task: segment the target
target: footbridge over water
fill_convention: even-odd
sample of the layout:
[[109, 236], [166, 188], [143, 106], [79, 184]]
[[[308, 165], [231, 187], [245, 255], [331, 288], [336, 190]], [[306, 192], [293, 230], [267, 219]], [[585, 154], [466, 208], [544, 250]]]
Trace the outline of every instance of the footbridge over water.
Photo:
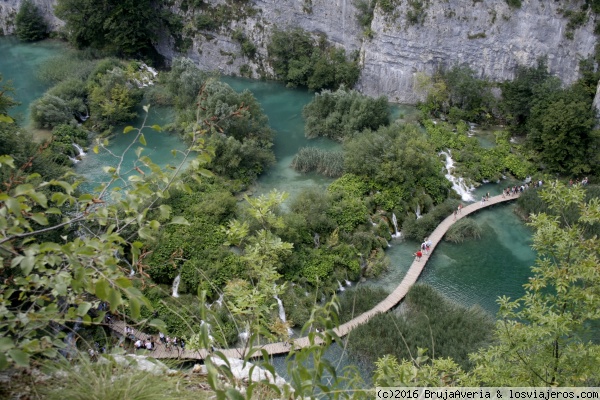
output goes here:
[[[363, 313], [334, 329], [335, 333], [341, 337], [349, 334], [354, 328], [365, 323], [377, 314], [387, 312], [398, 304], [406, 295], [409, 290], [416, 282], [434, 250], [450, 227], [461, 218], [485, 208], [501, 203], [514, 200], [520, 196], [517, 194], [510, 196], [497, 195], [482, 203], [478, 202], [472, 203], [462, 208], [461, 212], [456, 215], [450, 215], [440, 223], [429, 237], [432, 243], [429, 254], [424, 254], [420, 261], [414, 260], [402, 281], [390, 295], [370, 310]], [[293, 349], [300, 349], [311, 345], [309, 338], [306, 336], [292, 340], [291, 344], [281, 342], [265, 344], [252, 349], [259, 358], [263, 349], [270, 355], [286, 354]], [[168, 349], [162, 344], [157, 343], [156, 349], [151, 353], [154, 358], [174, 358], [203, 360], [211, 353], [207, 350], [193, 351], [176, 348]], [[250, 349], [246, 348], [231, 348], [229, 349], [219, 349], [227, 358], [244, 358]], [[125, 335], [125, 324], [120, 321], [114, 321], [109, 327], [121, 335]], [[136, 338], [145, 339], [150, 336], [133, 328], [133, 334]], [[315, 341], [319, 342], [318, 336]]]

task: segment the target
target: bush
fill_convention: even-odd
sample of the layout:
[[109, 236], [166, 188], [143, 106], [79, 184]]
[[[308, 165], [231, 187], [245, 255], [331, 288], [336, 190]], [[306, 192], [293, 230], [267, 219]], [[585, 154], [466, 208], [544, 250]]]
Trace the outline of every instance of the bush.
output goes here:
[[275, 30], [267, 47], [269, 55], [269, 60], [277, 77], [281, 80], [287, 82], [289, 86], [306, 86], [312, 90], [318, 90], [324, 88], [336, 89], [342, 85], [352, 87], [358, 79], [360, 72], [357, 59], [357, 54], [348, 59], [344, 49], [336, 49], [328, 45], [324, 36], [317, 42], [304, 30], [298, 28], [290, 31]]
[[306, 120], [305, 135], [309, 138], [313, 138], [323, 136], [339, 141], [351, 138], [355, 134], [366, 129], [371, 129], [375, 130], [382, 126], [387, 126], [390, 121], [389, 106], [386, 98], [382, 96], [376, 99], [363, 95], [356, 91], [342, 88], [334, 92], [325, 90], [315, 96], [313, 100], [303, 108], [303, 116]]
[[59, 97], [46, 93], [43, 97], [33, 102], [30, 107], [32, 120], [36, 128], [42, 128], [51, 129], [56, 126], [62, 124], [75, 124], [76, 122], [72, 110], [67, 102]]
[[44, 19], [37, 6], [30, 0], [24, 0], [21, 4], [15, 20], [16, 30], [16, 34], [19, 39], [23, 41], [35, 41], [43, 39], [48, 36], [48, 27]]

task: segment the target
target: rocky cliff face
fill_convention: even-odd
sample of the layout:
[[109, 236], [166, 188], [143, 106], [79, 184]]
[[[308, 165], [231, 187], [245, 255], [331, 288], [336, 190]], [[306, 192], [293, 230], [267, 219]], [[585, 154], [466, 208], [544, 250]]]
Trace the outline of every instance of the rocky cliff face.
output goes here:
[[[20, 7], [22, 0], [2, 0], [0, 3], [0, 34], [5, 35], [13, 34], [15, 29], [14, 22], [15, 17]], [[53, 10], [56, 0], [33, 0], [33, 3], [37, 5], [44, 16], [48, 24], [51, 31], [57, 31], [63, 24], [63, 22], [54, 16]]]
[[516, 65], [534, 66], [539, 57], [547, 55], [550, 71], [561, 78], [565, 83], [571, 83], [577, 78], [579, 60], [593, 54], [596, 38], [593, 33], [593, 18], [580, 28], [574, 30], [572, 39], [566, 38], [568, 20], [560, 15], [558, 8], [559, 3], [534, 0], [524, 2], [520, 9], [511, 8], [503, 1], [448, 0], [426, 2], [423, 19], [412, 24], [407, 15], [415, 12], [406, 1], [396, 10], [398, 18], [394, 20], [377, 8], [371, 29], [375, 32], [373, 39], [363, 43], [362, 49], [364, 65], [360, 86], [363, 92], [373, 95], [384, 93], [394, 101], [411, 103], [418, 99], [419, 94], [413, 89], [414, 74], [418, 72], [433, 73], [438, 67], [458, 64], [467, 64], [481, 76], [496, 81], [513, 79]]
[[[358, 49], [363, 69], [358, 88], [368, 95], [387, 95], [393, 102], [414, 103], [422, 96], [413, 86], [415, 74], [422, 72], [431, 74], [441, 67], [457, 64], [467, 64], [481, 76], [496, 81], [511, 79], [517, 65], [533, 66], [540, 56], [547, 56], [550, 71], [568, 84], [577, 78], [579, 60], [593, 54], [596, 41], [593, 16], [584, 24], [571, 31], [566, 30], [568, 22], [559, 8], [563, 2], [549, 2], [542, 0], [523, 0], [521, 9], [510, 8], [504, 0], [423, 0], [410, 2], [403, 0], [388, 0], [396, 5], [393, 12], [384, 12], [380, 6], [376, 7], [370, 28], [371, 37], [367, 38], [357, 20], [356, 0], [251, 0], [247, 1], [217, 0], [204, 1], [214, 7], [219, 5], [232, 10], [242, 4], [246, 11], [231, 11], [234, 17], [217, 29], [202, 30], [195, 21], [201, 11], [188, 9], [182, 12], [181, 0], [175, 0], [172, 11], [182, 16], [185, 27], [184, 34], [192, 43], [184, 50], [176, 51], [173, 39], [166, 38], [156, 45], [158, 49], [167, 59], [182, 55], [190, 57], [205, 70], [218, 70], [226, 74], [242, 74], [254, 77], [268, 77], [271, 73], [268, 63], [266, 46], [273, 28], [300, 27], [314, 34], [325, 34], [330, 42], [351, 52]], [[21, 0], [5, 0], [0, 3], [0, 25], [6, 34], [12, 32], [11, 22]], [[231, 37], [233, 30], [240, 30], [257, 48], [256, 56], [249, 58], [242, 55], [240, 43]], [[61, 23], [51, 13], [55, 0], [33, 0], [46, 14], [51, 26], [58, 27]], [[576, 1], [570, 6], [579, 11], [582, 1]], [[415, 4], [421, 4], [421, 8], [415, 8]]]

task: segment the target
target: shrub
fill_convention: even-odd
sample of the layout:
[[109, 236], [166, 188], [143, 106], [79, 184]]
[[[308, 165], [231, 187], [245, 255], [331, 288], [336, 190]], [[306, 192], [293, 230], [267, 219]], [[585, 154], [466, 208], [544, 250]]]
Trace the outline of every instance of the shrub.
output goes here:
[[35, 41], [43, 39], [48, 36], [48, 27], [44, 19], [37, 6], [30, 0], [24, 0], [21, 4], [15, 20], [16, 30], [16, 34], [19, 39], [23, 41]]
[[303, 116], [306, 120], [305, 134], [308, 138], [327, 137], [338, 141], [342, 141], [365, 129], [371, 129], [375, 130], [382, 126], [388, 126], [390, 117], [387, 99], [383, 96], [376, 99], [363, 95], [356, 91], [341, 88], [334, 92], [327, 90], [315, 95], [313, 100], [303, 108]]

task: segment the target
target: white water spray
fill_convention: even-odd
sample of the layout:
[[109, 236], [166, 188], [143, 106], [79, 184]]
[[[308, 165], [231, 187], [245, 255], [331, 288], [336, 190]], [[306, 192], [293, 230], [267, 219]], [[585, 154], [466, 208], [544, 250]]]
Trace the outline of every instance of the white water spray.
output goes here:
[[454, 162], [451, 157], [450, 150], [446, 151], [448, 152], [443, 151], [438, 154], [443, 155], [446, 157], [445, 167], [446, 171], [445, 177], [452, 183], [452, 189], [460, 195], [462, 200], [471, 202], [476, 200], [474, 198], [470, 192], [475, 189], [472, 187], [469, 188], [462, 177], [456, 177], [452, 175], [454, 168]]
[[172, 297], [179, 297], [178, 290], [181, 278], [181, 274], [178, 274], [174, 280], [173, 282], [172, 289]]
[[[278, 304], [278, 312], [280, 320], [285, 323], [287, 321], [286, 318], [285, 311], [282, 300], [276, 295], [274, 297], [276, 300]], [[290, 328], [288, 328], [288, 334], [291, 336], [293, 334], [293, 330]]]
[[398, 229], [398, 222], [395, 213], [393, 213], [392, 216], [392, 222], [394, 226], [395, 232], [396, 233], [392, 234], [392, 238], [397, 238], [401, 237], [401, 234]]
[[339, 280], [338, 281], [338, 291], [343, 292], [341, 291], [345, 291], [345, 289], [343, 285], [341, 284]]
[[86, 156], [87, 153], [84, 152], [83, 148], [76, 143], [72, 143], [73, 147], [78, 151], [78, 157], [81, 157], [79, 158]]

